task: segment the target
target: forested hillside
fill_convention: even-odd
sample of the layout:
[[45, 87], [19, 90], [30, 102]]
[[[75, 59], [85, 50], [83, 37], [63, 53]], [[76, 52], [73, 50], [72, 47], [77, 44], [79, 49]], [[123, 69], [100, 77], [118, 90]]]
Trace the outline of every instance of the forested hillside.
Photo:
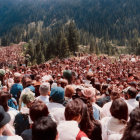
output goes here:
[[[48, 43], [52, 38], [58, 38], [56, 37], [60, 32], [64, 31], [67, 37], [67, 32], [68, 26], [71, 21], [74, 22], [76, 28], [79, 35], [79, 44], [86, 45], [91, 44], [93, 41], [95, 47], [95, 44], [100, 44], [104, 42], [105, 44], [100, 45], [100, 47], [106, 45], [106, 41], [113, 41], [113, 44], [124, 46], [131, 46], [130, 52], [133, 50], [135, 53], [139, 47], [140, 23], [140, 0], [0, 0], [0, 33], [1, 43], [3, 46], [7, 45], [11, 43], [17, 43], [21, 41], [29, 42], [31, 40], [38, 40], [42, 39]], [[98, 43], [97, 43], [95, 38], [99, 39]]]

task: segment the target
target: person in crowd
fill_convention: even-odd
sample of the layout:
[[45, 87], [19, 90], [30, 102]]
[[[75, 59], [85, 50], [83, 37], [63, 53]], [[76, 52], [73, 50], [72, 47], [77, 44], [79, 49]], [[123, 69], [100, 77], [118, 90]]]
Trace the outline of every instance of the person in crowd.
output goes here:
[[15, 73], [14, 74], [14, 83], [10, 90], [10, 92], [12, 95], [17, 101], [18, 102], [20, 95], [23, 89], [23, 87], [21, 83], [21, 74], [17, 72]]
[[5, 73], [6, 73], [4, 69], [0, 69], [0, 87], [3, 88], [1, 87], [5, 85], [4, 81]]
[[77, 99], [71, 101], [66, 105], [65, 112], [65, 117], [66, 121], [61, 121], [58, 125], [57, 130], [58, 128], [58, 135], [60, 140], [73, 140], [71, 139], [78, 140], [89, 140], [86, 134], [82, 131], [80, 129], [78, 126], [79, 122], [80, 123], [82, 116], [81, 116], [83, 109], [83, 104], [85, 104], [81, 101], [83, 100]]
[[[16, 135], [12, 132], [7, 124], [9, 123], [11, 119], [9, 114], [6, 112], [5, 112], [3, 107], [1, 105], [0, 108], [0, 140], [22, 140], [22, 138], [20, 136]], [[4, 134], [6, 135], [3, 135]]]
[[100, 91], [101, 96], [97, 98], [99, 99], [96, 100], [96, 102], [100, 107], [103, 107], [104, 104], [110, 101], [110, 96], [108, 90], [108, 85], [104, 84], [103, 84]]
[[126, 100], [126, 101], [129, 107], [130, 105], [132, 109], [131, 112], [134, 108], [138, 107], [139, 104], [137, 100], [136, 101], [136, 96], [138, 93], [138, 92], [134, 87], [133, 89], [132, 87], [128, 89], [127, 94], [128, 100]]
[[117, 88], [113, 88], [115, 89], [112, 89], [110, 95], [111, 101], [105, 104], [104, 105], [102, 108], [101, 114], [101, 118], [106, 117], [107, 117], [111, 116], [110, 109], [111, 106], [113, 101], [116, 99], [120, 98], [120, 94], [118, 89]]
[[140, 138], [140, 108], [138, 107], [134, 109], [130, 114], [130, 119], [125, 130], [122, 138], [120, 139], [123, 140], [139, 140]]
[[63, 72], [63, 76], [68, 82], [68, 84], [71, 84], [72, 82], [72, 71], [70, 70], [66, 70]]
[[31, 127], [32, 129], [32, 124], [36, 121], [41, 117], [45, 116], [46, 118], [49, 114], [49, 112], [47, 107], [45, 103], [39, 100], [37, 100], [33, 102], [30, 108], [29, 112], [30, 118], [29, 117], [30, 128], [23, 131], [21, 135], [23, 139], [24, 140], [32, 140], [32, 131]]
[[29, 88], [27, 89], [30, 89], [34, 94], [35, 92], [35, 88], [32, 83], [32, 81], [30, 77], [25, 77], [24, 81], [25, 79], [24, 83], [25, 81], [25, 89]]
[[33, 85], [35, 88], [35, 95], [36, 97], [40, 96], [39, 88], [41, 84], [41, 76], [40, 75], [36, 75], [34, 85]]
[[39, 100], [38, 99], [42, 101], [46, 104], [50, 103], [49, 102], [49, 96], [48, 95], [50, 91], [50, 84], [48, 83], [42, 83], [39, 88], [40, 96], [39, 96], [35, 99]]
[[67, 85], [65, 88], [65, 98], [66, 102], [68, 102], [72, 100], [72, 97], [76, 91], [75, 90], [73, 86], [71, 85]]
[[101, 108], [94, 102], [96, 102], [96, 98], [95, 95], [96, 97], [96, 92], [95, 88], [91, 87], [87, 87], [89, 88], [84, 88], [82, 94], [82, 96], [80, 97], [88, 107], [90, 111], [91, 109], [90, 113], [92, 110], [91, 116], [94, 116], [90, 118], [92, 119], [94, 117], [95, 120], [99, 120], [100, 118], [100, 114]]
[[15, 117], [19, 112], [15, 109], [8, 106], [8, 100], [9, 100], [11, 95], [10, 94], [6, 92], [0, 91], [0, 105], [3, 106], [4, 110], [9, 114], [11, 118], [9, 124], [10, 124], [9, 128], [10, 127], [10, 125], [14, 132], [13, 122], [14, 124]]
[[44, 140], [57, 140], [57, 126], [55, 122], [49, 117], [44, 116], [42, 117], [41, 117], [37, 120], [35, 121], [32, 127], [32, 140], [41, 140], [39, 139]]
[[61, 87], [55, 87], [51, 89], [51, 91], [49, 101], [50, 101], [48, 105], [47, 106], [49, 111], [51, 115], [55, 120], [57, 123], [57, 124], [61, 121], [65, 119], [64, 116], [64, 112], [65, 108], [64, 106], [65, 102], [64, 95], [64, 89]]
[[30, 122], [29, 115], [29, 109], [34, 101], [35, 99], [33, 92], [31, 92], [30, 90], [26, 92], [23, 93], [25, 94], [22, 94], [21, 98], [21, 102], [23, 102], [24, 106], [21, 107], [20, 112], [16, 115], [14, 123], [15, 130], [16, 134], [21, 135], [21, 133], [25, 130], [30, 128], [30, 124], [29, 120]]
[[[126, 126], [128, 118], [128, 108], [126, 103], [123, 99], [119, 98], [117, 99], [115, 99], [112, 103], [111, 107], [110, 108], [111, 117], [105, 117], [101, 120], [102, 130], [102, 136], [103, 140], [120, 140], [120, 138], [121, 138]], [[114, 134], [116, 134], [115, 138], [114, 135]]]

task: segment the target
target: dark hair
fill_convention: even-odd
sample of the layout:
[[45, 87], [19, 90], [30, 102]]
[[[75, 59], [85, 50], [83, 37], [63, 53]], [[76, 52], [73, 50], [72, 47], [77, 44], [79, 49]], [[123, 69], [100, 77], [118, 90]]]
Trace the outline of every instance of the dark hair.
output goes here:
[[39, 100], [37, 100], [33, 102], [30, 108], [30, 112], [29, 110], [30, 116], [33, 122], [37, 120], [39, 118], [43, 116], [48, 116], [49, 112], [47, 107], [45, 103]]
[[138, 107], [134, 109], [130, 114], [130, 119], [128, 123], [123, 136], [121, 140], [139, 140], [140, 138], [140, 107], [139, 109]]
[[127, 92], [131, 99], [132, 98], [136, 98], [136, 96], [138, 92], [136, 89], [131, 87], [132, 88], [129, 88]]
[[0, 91], [0, 105], [3, 106], [4, 109], [7, 113], [8, 109], [8, 100], [10, 99], [11, 95], [10, 94], [6, 92]]
[[114, 100], [120, 98], [120, 93], [116, 90], [112, 90], [110, 94], [112, 100]]
[[41, 140], [39, 139], [44, 140], [55, 140], [57, 135], [57, 126], [55, 122], [49, 117], [42, 117], [40, 118], [36, 121], [35, 122], [32, 127], [32, 140]]
[[30, 75], [24, 75], [22, 79], [22, 82], [23, 88], [26, 88], [26, 80], [27, 78], [30, 79]]
[[65, 112], [65, 119], [68, 120], [73, 120], [74, 117], [78, 117], [81, 113], [82, 115], [83, 104], [85, 104], [81, 101], [83, 100], [81, 100], [77, 98], [78, 99], [73, 100], [67, 103], [69, 104], [66, 105]]
[[16, 83], [20, 83], [21, 79], [21, 77], [14, 77], [14, 82]]
[[120, 120], [122, 120], [127, 121], [128, 117], [128, 107], [124, 100], [120, 98], [117, 99], [112, 102], [112, 104], [110, 110], [112, 116]]
[[94, 87], [95, 88], [99, 91], [101, 91], [101, 84], [99, 82], [95, 82]]
[[83, 96], [80, 97], [80, 98], [87, 106], [88, 111], [90, 119], [94, 121], [95, 121], [94, 117], [93, 116], [93, 109], [92, 104], [90, 100], [90, 98], [87, 98]]
[[81, 130], [87, 134], [87, 135], [91, 140], [96, 138], [96, 139], [101, 140], [102, 140], [101, 135], [102, 131], [101, 133], [101, 124], [97, 121], [94, 119], [93, 114], [93, 109], [92, 104], [90, 100], [91, 99], [88, 99], [84, 97], [80, 97], [84, 103], [83, 105], [83, 109], [81, 121], [79, 125]]

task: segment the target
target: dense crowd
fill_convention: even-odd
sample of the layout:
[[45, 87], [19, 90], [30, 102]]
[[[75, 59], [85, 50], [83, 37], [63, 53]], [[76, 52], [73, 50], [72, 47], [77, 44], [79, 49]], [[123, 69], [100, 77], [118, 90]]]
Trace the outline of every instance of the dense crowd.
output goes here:
[[20, 54], [22, 54], [22, 49], [21, 45], [23, 45], [23, 43], [19, 43], [21, 44], [15, 44], [10, 46], [4, 47], [0, 47], [0, 67], [4, 67], [8, 66], [6, 67], [11, 67], [18, 66], [19, 64], [24, 62], [24, 57]]
[[78, 57], [74, 57], [61, 60], [57, 59], [52, 60], [40, 65], [28, 67], [24, 65], [16, 66], [12, 69], [3, 66], [0, 70], [0, 140], [75, 140], [140, 140], [140, 56], [122, 55], [118, 58], [105, 56], [87, 55], [89, 54]]

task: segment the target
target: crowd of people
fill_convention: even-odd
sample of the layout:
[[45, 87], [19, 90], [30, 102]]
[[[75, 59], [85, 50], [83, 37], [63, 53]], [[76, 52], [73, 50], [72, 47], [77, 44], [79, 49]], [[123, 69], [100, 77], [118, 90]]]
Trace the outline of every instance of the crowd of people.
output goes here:
[[9, 46], [5, 47], [1, 47], [0, 50], [0, 67], [4, 67], [2, 66], [6, 67], [4, 66], [11, 67], [18, 66], [19, 64], [24, 62], [24, 57], [20, 54], [22, 54], [22, 49], [21, 45], [23, 45], [23, 43], [19, 43], [21, 44], [16, 44]]
[[122, 55], [118, 58], [105, 56], [87, 55], [89, 54], [78, 57], [74, 57], [61, 60], [55, 59], [42, 64], [29, 67], [22, 65], [13, 68], [3, 67], [0, 71], [0, 140], [140, 140], [140, 56]]

